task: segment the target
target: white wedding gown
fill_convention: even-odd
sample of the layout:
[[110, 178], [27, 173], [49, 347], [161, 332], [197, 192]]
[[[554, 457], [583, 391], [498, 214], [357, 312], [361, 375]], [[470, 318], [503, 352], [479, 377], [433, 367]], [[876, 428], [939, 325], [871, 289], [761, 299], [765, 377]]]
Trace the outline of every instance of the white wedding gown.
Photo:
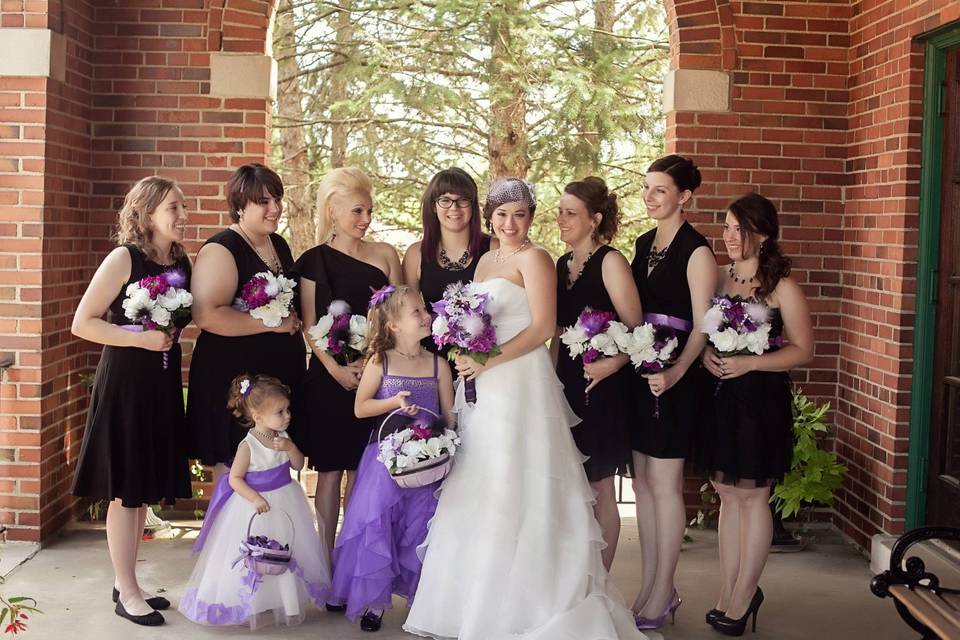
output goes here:
[[[472, 407], [464, 403], [462, 385], [457, 394], [462, 440], [452, 471], [442, 485], [438, 508], [429, 529], [421, 579], [404, 630], [422, 636], [468, 640], [636, 640], [645, 638], [610, 584], [601, 560], [602, 536], [593, 512], [594, 495], [582, 468], [583, 457], [575, 446], [569, 427], [579, 422], [567, 403], [545, 347], [483, 372], [477, 379], [477, 402]], [[505, 279], [497, 278], [474, 284], [490, 296], [490, 309], [500, 344], [509, 340], [531, 324], [526, 289]]]

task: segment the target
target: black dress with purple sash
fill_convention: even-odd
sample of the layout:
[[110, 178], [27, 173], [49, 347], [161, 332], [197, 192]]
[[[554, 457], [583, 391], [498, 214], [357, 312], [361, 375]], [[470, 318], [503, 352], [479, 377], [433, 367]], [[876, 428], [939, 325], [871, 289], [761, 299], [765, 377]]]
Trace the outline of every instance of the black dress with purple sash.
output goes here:
[[[710, 412], [713, 398], [708, 376], [698, 357], [677, 383], [656, 399], [650, 390], [647, 380], [638, 373], [633, 376], [633, 393], [629, 402], [636, 413], [632, 421], [631, 438], [633, 449], [651, 457], [669, 459], [690, 457]], [[648, 274], [648, 257], [656, 235], [656, 228], [637, 238], [632, 270], [639, 292], [645, 320], [654, 324], [668, 324], [675, 329], [679, 342], [675, 355], [680, 356], [693, 326], [693, 312], [687, 275], [687, 265], [693, 252], [703, 246], [709, 248], [709, 242], [688, 223], [684, 221], [668, 248], [665, 255]]]
[[[176, 498], [190, 498], [192, 494], [186, 445], [188, 440], [183, 405], [181, 361], [181, 347], [176, 342], [167, 353], [165, 367], [163, 353], [135, 347], [104, 346], [94, 381], [82, 446], [71, 492], [75, 496], [108, 499], [121, 499], [124, 507], [133, 508], [161, 502], [173, 503]], [[184, 256], [171, 265], [162, 265], [151, 260], [135, 245], [125, 245], [131, 256], [131, 275], [109, 308], [107, 321], [117, 325], [130, 325], [122, 307], [128, 285], [146, 276], [155, 276], [174, 268], [181, 270], [187, 277], [187, 289], [191, 272], [189, 260]], [[175, 324], [181, 329], [189, 323], [189, 318], [183, 318]]]

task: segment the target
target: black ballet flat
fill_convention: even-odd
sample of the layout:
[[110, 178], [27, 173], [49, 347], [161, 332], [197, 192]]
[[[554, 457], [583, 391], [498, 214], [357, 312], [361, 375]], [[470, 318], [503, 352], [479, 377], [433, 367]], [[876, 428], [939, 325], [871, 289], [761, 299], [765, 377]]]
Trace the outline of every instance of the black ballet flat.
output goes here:
[[360, 626], [361, 630], [369, 632], [375, 632], [380, 630], [382, 625], [382, 614], [378, 615], [368, 611], [361, 617]]
[[722, 611], [715, 608], [711, 608], [705, 615], [705, 620], [707, 624], [712, 626], [716, 621], [716, 620], [725, 615], [725, 611]]
[[345, 604], [341, 605], [326, 603], [325, 607], [328, 612], [336, 613], [340, 613], [345, 612], [347, 608]]
[[159, 626], [165, 623], [164, 617], [158, 611], [153, 611], [145, 615], [134, 615], [127, 612], [123, 606], [122, 602], [118, 601], [115, 608], [116, 615], [127, 619], [139, 625], [146, 626]]
[[[144, 600], [150, 607], [156, 611], [164, 610], [168, 609], [171, 605], [170, 601], [164, 597], [160, 596], [150, 597]], [[116, 604], [119, 600], [119, 590], [113, 587], [112, 596], [112, 601]]]

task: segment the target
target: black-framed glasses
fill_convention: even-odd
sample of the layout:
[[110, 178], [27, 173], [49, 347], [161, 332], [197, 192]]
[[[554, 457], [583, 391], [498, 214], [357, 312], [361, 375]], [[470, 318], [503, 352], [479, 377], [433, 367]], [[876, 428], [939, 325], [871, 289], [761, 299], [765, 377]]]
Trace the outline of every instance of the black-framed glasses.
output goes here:
[[467, 198], [461, 198], [453, 199], [446, 196], [442, 196], [435, 201], [437, 205], [443, 209], [448, 209], [455, 205], [459, 208], [469, 208], [472, 204], [472, 200]]

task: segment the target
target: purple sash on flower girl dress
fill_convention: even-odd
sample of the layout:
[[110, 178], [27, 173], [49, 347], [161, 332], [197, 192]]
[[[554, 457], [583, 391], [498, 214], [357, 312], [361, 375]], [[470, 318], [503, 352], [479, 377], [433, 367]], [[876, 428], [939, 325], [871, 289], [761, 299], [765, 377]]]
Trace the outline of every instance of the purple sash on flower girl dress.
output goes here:
[[[209, 503], [202, 527], [193, 547], [192, 554], [196, 554], [201, 550], [217, 516], [234, 492], [229, 483], [229, 474], [224, 474], [217, 482]], [[251, 488], [259, 493], [278, 489], [292, 482], [290, 471], [292, 466], [287, 462], [279, 466], [261, 471], [249, 471], [244, 475], [244, 479]]]
[[693, 325], [690, 321], [680, 318], [658, 313], [643, 313], [643, 321], [658, 326], [667, 326], [679, 331], [689, 332], [692, 331]]

